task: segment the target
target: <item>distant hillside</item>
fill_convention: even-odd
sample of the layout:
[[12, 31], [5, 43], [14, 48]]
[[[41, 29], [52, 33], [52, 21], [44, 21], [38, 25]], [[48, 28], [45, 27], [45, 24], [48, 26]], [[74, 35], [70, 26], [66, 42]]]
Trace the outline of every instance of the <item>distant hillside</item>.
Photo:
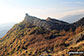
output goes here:
[[79, 20], [73, 23], [74, 25], [78, 27], [79, 26], [84, 26], [84, 17]]
[[[39, 18], [26, 14], [26, 15], [23, 21], [14, 25], [0, 40], [0, 56], [16, 56], [14, 55], [19, 56], [68, 56], [70, 55], [66, 52], [73, 51], [82, 51], [80, 50], [84, 51], [84, 47], [83, 49], [84, 46], [82, 42], [84, 41], [84, 28], [82, 23], [80, 23], [80, 25], [79, 26], [75, 26], [79, 23], [76, 23], [74, 26], [74, 23], [72, 24], [62, 21], [48, 17], [46, 20], [43, 20]], [[82, 21], [80, 20], [76, 22], [81, 22]], [[75, 49], [74, 46], [77, 46]], [[83, 56], [84, 56], [84, 54], [82, 54]]]
[[4, 24], [0, 24], [0, 38], [4, 36], [8, 31], [11, 27], [12, 29], [12, 26], [16, 23], [6, 23]]
[[61, 18], [59, 19], [65, 21], [69, 23], [72, 23], [77, 21], [81, 19], [80, 18], [84, 17], [84, 14], [77, 14], [73, 15], [68, 15]]

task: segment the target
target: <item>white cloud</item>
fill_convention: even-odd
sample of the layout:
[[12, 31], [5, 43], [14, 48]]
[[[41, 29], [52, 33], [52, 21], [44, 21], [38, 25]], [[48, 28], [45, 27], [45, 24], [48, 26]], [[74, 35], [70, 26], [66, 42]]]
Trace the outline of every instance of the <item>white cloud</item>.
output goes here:
[[65, 12], [63, 16], [69, 15], [80, 14], [84, 14], [84, 9], [80, 9], [78, 10], [74, 10], [66, 12]]
[[[1, 7], [0, 5], [0, 23], [14, 22], [19, 22], [23, 20], [25, 15], [25, 13], [29, 13], [29, 14], [40, 18], [44, 18], [44, 19], [48, 17], [60, 18], [60, 17], [71, 14], [83, 13], [84, 11], [84, 9], [79, 8], [75, 8], [73, 11], [73, 8], [67, 8], [69, 7], [61, 8], [26, 8], [28, 9], [22, 8], [17, 8], [5, 7]], [[68, 10], [70, 11], [67, 11]]]
[[84, 4], [84, 2], [80, 1], [71, 1], [67, 2], [63, 2], [66, 4]]
[[52, 17], [57, 18], [58, 18], [62, 17], [66, 15], [75, 14], [83, 13], [84, 11], [84, 9], [81, 9], [81, 7], [76, 8], [70, 7], [71, 8], [66, 7], [64, 8], [52, 8], [40, 9], [41, 8], [28, 9], [28, 12], [32, 15], [42, 18]]

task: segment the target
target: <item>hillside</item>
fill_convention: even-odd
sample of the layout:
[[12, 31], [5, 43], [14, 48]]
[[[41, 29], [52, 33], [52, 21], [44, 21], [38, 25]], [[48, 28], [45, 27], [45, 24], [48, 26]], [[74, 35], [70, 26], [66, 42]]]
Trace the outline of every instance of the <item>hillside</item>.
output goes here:
[[[51, 56], [53, 55], [57, 55], [55, 56], [59, 55], [60, 50], [61, 51], [64, 52], [64, 50], [68, 50], [68, 46], [69, 47], [73, 45], [75, 46], [75, 45], [79, 46], [78, 44], [84, 40], [83, 32], [83, 28], [80, 24], [77, 28], [74, 24], [70, 24], [66, 22], [55, 19], [49, 17], [45, 20], [40, 19], [36, 17], [28, 15], [27, 13], [23, 21], [19, 23], [14, 25], [7, 33], [4, 37], [0, 39], [0, 56], [16, 56], [14, 55], [19, 56], [33, 56], [48, 55], [46, 56], [51, 55]], [[60, 55], [69, 55], [67, 54], [61, 53]], [[79, 48], [81, 49], [80, 50], [84, 47], [83, 46]]]
[[73, 23], [74, 25], [78, 27], [78, 26], [82, 25], [80, 26], [84, 26], [84, 17], [79, 20]]

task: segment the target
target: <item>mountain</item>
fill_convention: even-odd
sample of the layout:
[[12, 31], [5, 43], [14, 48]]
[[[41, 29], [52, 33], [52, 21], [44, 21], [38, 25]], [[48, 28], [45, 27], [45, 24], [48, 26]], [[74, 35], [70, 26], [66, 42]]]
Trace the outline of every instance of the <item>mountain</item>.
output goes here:
[[[26, 14], [26, 15], [23, 21], [14, 25], [0, 40], [0, 56], [16, 56], [14, 55], [19, 56], [65, 56], [63, 55], [68, 56], [70, 55], [66, 52], [72, 51], [70, 50], [75, 51], [73, 50], [77, 51], [81, 51], [81, 48], [83, 52], [84, 50], [83, 46], [84, 48], [83, 42], [84, 44], [83, 39], [84, 41], [84, 29], [81, 25], [77, 26], [73, 24], [75, 23], [72, 24], [62, 21], [48, 17], [46, 20], [43, 20], [39, 18]], [[81, 43], [80, 45], [78, 44]], [[77, 22], [76, 24], [78, 24]]]
[[77, 14], [73, 15], [68, 15], [58, 19], [71, 23], [73, 23], [79, 20], [80, 20], [80, 18], [84, 17], [84, 14]]
[[79, 20], [73, 23], [75, 25], [78, 27], [79, 26], [84, 26], [84, 17]]
[[0, 24], [0, 38], [4, 36], [8, 31], [11, 27], [12, 29], [12, 26], [16, 23], [3, 23], [5, 24]]

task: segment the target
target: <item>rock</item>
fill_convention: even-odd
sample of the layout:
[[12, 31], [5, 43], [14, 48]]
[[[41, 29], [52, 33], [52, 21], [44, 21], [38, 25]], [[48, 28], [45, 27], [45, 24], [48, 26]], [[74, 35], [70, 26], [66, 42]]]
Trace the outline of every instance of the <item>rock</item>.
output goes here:
[[48, 30], [55, 29], [59, 30], [66, 29], [68, 30], [70, 28], [69, 23], [65, 22], [55, 19], [49, 17], [45, 20], [43, 20], [39, 18], [32, 16], [31, 16], [26, 13], [26, 14], [25, 18], [23, 22], [26, 23], [31, 24], [29, 25], [34, 25], [39, 27], [43, 27], [43, 28]]

